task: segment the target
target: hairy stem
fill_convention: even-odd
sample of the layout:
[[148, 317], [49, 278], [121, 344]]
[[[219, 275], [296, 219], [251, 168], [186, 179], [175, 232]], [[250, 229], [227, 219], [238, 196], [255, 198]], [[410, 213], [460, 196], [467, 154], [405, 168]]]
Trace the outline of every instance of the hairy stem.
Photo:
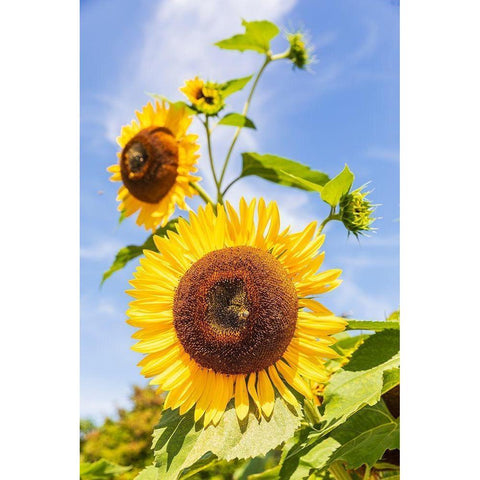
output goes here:
[[217, 202], [220, 203], [223, 201], [221, 191], [221, 183], [219, 183], [216, 173], [215, 168], [213, 157], [212, 147], [211, 140], [211, 133], [209, 125], [209, 118], [206, 114], [203, 124], [205, 128], [206, 132], [207, 140], [208, 151], [210, 166], [215, 184], [217, 192]]
[[189, 182], [189, 185], [193, 187], [198, 193], [201, 198], [203, 199], [206, 204], [210, 203], [214, 206], [215, 205], [213, 201], [206, 191], [197, 183], [193, 182]]

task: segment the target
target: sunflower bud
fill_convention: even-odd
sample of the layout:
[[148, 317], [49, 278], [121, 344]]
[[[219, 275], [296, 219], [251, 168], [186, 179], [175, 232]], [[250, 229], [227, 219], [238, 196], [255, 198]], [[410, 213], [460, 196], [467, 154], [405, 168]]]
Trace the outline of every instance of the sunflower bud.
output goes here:
[[194, 79], [186, 81], [184, 87], [180, 88], [180, 90], [192, 103], [192, 107], [197, 111], [209, 115], [215, 115], [223, 109], [225, 105], [222, 93], [218, 84], [211, 82], [206, 82], [198, 77], [195, 77]]
[[307, 66], [312, 63], [313, 59], [311, 49], [307, 44], [307, 40], [304, 34], [300, 32], [295, 33], [287, 34], [287, 39], [290, 45], [290, 49], [287, 57], [292, 61], [294, 68], [296, 67], [300, 69], [306, 69]]
[[376, 207], [366, 197], [371, 192], [362, 192], [362, 187], [343, 196], [340, 202], [340, 213], [341, 219], [347, 230], [357, 236], [363, 232], [373, 230], [371, 226], [375, 219], [372, 215]]

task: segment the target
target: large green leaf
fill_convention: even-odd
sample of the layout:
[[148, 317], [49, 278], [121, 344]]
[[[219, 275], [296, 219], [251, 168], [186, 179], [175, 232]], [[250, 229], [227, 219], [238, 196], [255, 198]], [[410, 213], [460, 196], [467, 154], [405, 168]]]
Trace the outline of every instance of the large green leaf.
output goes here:
[[194, 457], [201, 452], [209, 450], [215, 455], [228, 461], [235, 459], [253, 458], [259, 455], [263, 455], [291, 437], [300, 424], [300, 412], [294, 411], [281, 398], [277, 397], [272, 415], [268, 422], [262, 417], [259, 421], [251, 409], [245, 422], [239, 422], [232, 402], [217, 426], [210, 426], [202, 431], [191, 453]]
[[400, 344], [400, 336], [398, 330], [384, 330], [368, 337], [364, 341], [353, 354], [349, 362], [345, 365], [344, 370], [353, 371], [367, 370], [375, 367], [387, 361], [393, 357], [399, 352]]
[[[325, 437], [317, 433], [313, 433], [307, 444], [302, 448], [292, 451], [289, 463], [285, 462], [282, 466], [282, 478], [302, 478], [308, 474], [310, 470], [322, 470], [328, 467], [334, 461], [341, 461], [346, 463], [349, 468], [355, 469], [364, 464], [372, 466], [381, 458], [386, 450], [399, 448], [399, 420], [392, 417], [383, 402], [379, 402], [373, 406], [366, 406], [351, 417], [342, 425], [331, 432], [329, 436]], [[291, 470], [293, 466], [293, 473], [289, 477], [285, 476], [287, 468]]]
[[240, 127], [244, 127], [249, 128], [256, 129], [256, 127], [252, 120], [245, 116], [238, 113], [229, 113], [224, 116], [218, 123], [218, 125], [222, 125]]
[[245, 33], [235, 35], [227, 39], [220, 41], [214, 44], [221, 48], [241, 51], [250, 50], [266, 54], [270, 49], [270, 41], [277, 36], [280, 31], [276, 25], [268, 21], [252, 21], [250, 22], [243, 20], [242, 24], [245, 28]]
[[[126, 264], [142, 254], [144, 250], [151, 250], [155, 251], [157, 250], [153, 240], [153, 235], [150, 235], [142, 245], [129, 245], [119, 250], [111, 266], [103, 275], [101, 283], [102, 284], [115, 272], [125, 267]], [[167, 223], [164, 227], [159, 227], [156, 231], [154, 235], [161, 236], [165, 236], [169, 230], [176, 231], [176, 224], [179, 219], [173, 219]]]
[[201, 432], [201, 427], [199, 424], [195, 425], [194, 418], [194, 410], [192, 409], [184, 415], [180, 416], [177, 410], [166, 409], [162, 413], [160, 421], [153, 434], [153, 446], [155, 463], [158, 468], [158, 472], [159, 478], [166, 480], [176, 480], [182, 470], [192, 465], [203, 456], [208, 450], [203, 452], [195, 458], [186, 461]]
[[110, 480], [123, 473], [131, 470], [132, 466], [121, 466], [104, 459], [101, 459], [93, 463], [83, 462], [80, 463], [80, 476], [82, 480]]
[[267, 421], [262, 417], [259, 421], [255, 415], [253, 407], [245, 421], [239, 423], [232, 400], [217, 426], [210, 425], [204, 429], [200, 422], [194, 423], [193, 408], [181, 417], [177, 410], [168, 409], [163, 412], [159, 425], [155, 428], [153, 444], [156, 465], [159, 469], [159, 478], [167, 480], [175, 480], [182, 472], [187, 474], [189, 468], [204, 464], [216, 458], [227, 460], [253, 458], [259, 455], [264, 455], [283, 442], [292, 437], [299, 425], [301, 416], [299, 411], [293, 411], [282, 399], [277, 397], [271, 418]]
[[267, 154], [261, 154], [250, 152], [246, 152], [242, 154], [243, 163], [242, 168], [241, 177], [255, 175], [275, 183], [298, 188], [309, 191], [320, 191], [322, 186], [328, 182], [329, 178], [325, 173], [311, 169], [305, 165], [289, 159]]
[[224, 83], [219, 85], [223, 97], [226, 98], [232, 94], [243, 89], [248, 83], [252, 79], [252, 75], [249, 76], [230, 80]]
[[381, 395], [384, 391], [384, 372], [399, 368], [399, 332], [395, 330], [386, 330], [367, 338], [353, 354], [350, 362], [332, 376], [324, 392], [324, 399], [322, 421], [324, 422], [322, 431], [327, 432], [339, 425], [365, 405], [373, 405], [379, 401]]
[[342, 172], [327, 183], [325, 185], [321, 193], [321, 198], [326, 202], [333, 207], [336, 207], [339, 203], [342, 196], [346, 194], [350, 189], [353, 183], [354, 177], [353, 173], [350, 170], [346, 164]]

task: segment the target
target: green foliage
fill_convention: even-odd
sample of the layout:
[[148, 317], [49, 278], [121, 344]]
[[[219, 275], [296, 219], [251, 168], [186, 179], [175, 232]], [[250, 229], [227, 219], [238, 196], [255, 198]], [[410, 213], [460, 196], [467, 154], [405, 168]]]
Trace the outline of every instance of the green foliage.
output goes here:
[[248, 83], [252, 79], [252, 75], [249, 76], [230, 80], [222, 84], [218, 85], [218, 87], [221, 91], [223, 98], [226, 98], [232, 94], [243, 89]]
[[223, 125], [256, 129], [256, 127], [252, 120], [245, 116], [237, 113], [229, 113], [224, 116], [218, 123], [218, 125]]
[[237, 50], [242, 52], [246, 50], [252, 50], [261, 53], [267, 54], [270, 49], [270, 41], [277, 36], [280, 31], [276, 25], [268, 21], [252, 21], [250, 22], [243, 20], [242, 24], [245, 28], [245, 33], [235, 35], [227, 39], [220, 41], [214, 44], [223, 49]]
[[287, 186], [290, 186], [309, 191], [320, 191], [323, 186], [328, 182], [329, 178], [325, 173], [311, 169], [307, 166], [295, 161], [273, 155], [265, 154], [264, 155], [251, 152], [242, 153], [243, 162], [242, 167], [241, 177], [255, 175], [272, 182]]
[[346, 164], [341, 173], [335, 177], [325, 184], [323, 189], [321, 193], [321, 198], [332, 207], [336, 207], [340, 202], [341, 198], [349, 191], [353, 183], [354, 179], [354, 176]]
[[360, 330], [375, 331], [377, 332], [388, 329], [400, 330], [400, 323], [394, 320], [380, 321], [372, 321], [352, 320], [348, 320], [347, 330]]
[[84, 436], [84, 440], [81, 445], [81, 453], [82, 459], [88, 462], [96, 461], [102, 458], [123, 465], [132, 465], [133, 469], [122, 476], [122, 480], [132, 479], [141, 468], [152, 463], [153, 459], [151, 448], [151, 434], [162, 409], [163, 397], [159, 396], [153, 389], [135, 387], [131, 398], [133, 405], [132, 410], [118, 409], [118, 419], [107, 418], [101, 426], [92, 430]]
[[268, 422], [263, 418], [258, 420], [252, 408], [244, 422], [239, 422], [232, 401], [229, 405], [221, 420], [217, 426], [210, 425], [204, 429], [201, 421], [194, 423], [194, 409], [192, 409], [181, 417], [177, 410], [168, 409], [163, 413], [159, 424], [155, 430], [153, 444], [156, 465], [159, 470], [160, 479], [175, 480], [181, 472], [190, 467], [195, 466], [200, 461], [207, 464], [216, 458], [228, 460], [253, 458], [259, 455], [264, 455], [292, 436], [300, 424], [300, 413], [288, 407], [282, 399], [277, 397], [273, 413]]
[[[145, 241], [142, 245], [129, 245], [119, 250], [112, 264], [108, 270], [104, 272], [101, 283], [102, 284], [115, 272], [124, 268], [127, 263], [141, 255], [142, 255], [144, 250], [150, 250], [157, 251], [153, 238], [153, 233]], [[169, 231], [176, 231], [176, 224], [179, 219], [172, 219], [163, 227], [159, 227], [156, 231], [154, 235], [165, 237]]]
[[[356, 360], [358, 352], [362, 349], [361, 358], [369, 357], [369, 368], [364, 370], [348, 370], [349, 364], [335, 373], [332, 377], [324, 392], [324, 412], [321, 419], [329, 430], [342, 423], [349, 417], [365, 405], [373, 405], [379, 401], [381, 395], [384, 391], [384, 372], [399, 367], [399, 354], [395, 353], [392, 357], [386, 360], [382, 354], [377, 358], [376, 343], [371, 341], [364, 349], [364, 343], [353, 355], [351, 360], [355, 366], [367, 361], [363, 359], [360, 363]], [[398, 331], [392, 330], [387, 330], [383, 333], [388, 333], [398, 338]], [[379, 334], [375, 335], [364, 341], [366, 342]]]
[[131, 467], [129, 466], [124, 467], [111, 462], [104, 459], [101, 459], [93, 463], [83, 462], [80, 463], [80, 478], [83, 480], [109, 480], [117, 477], [122, 474], [131, 470]]
[[291, 450], [291, 455], [283, 465], [280, 474], [280, 478], [303, 478], [308, 475], [311, 470], [324, 470], [335, 461], [342, 461], [351, 469], [356, 469], [365, 464], [372, 466], [381, 458], [386, 450], [399, 448], [399, 420], [393, 418], [382, 401], [373, 406], [368, 406], [362, 409], [333, 431], [326, 438], [315, 432], [311, 433], [304, 445]]

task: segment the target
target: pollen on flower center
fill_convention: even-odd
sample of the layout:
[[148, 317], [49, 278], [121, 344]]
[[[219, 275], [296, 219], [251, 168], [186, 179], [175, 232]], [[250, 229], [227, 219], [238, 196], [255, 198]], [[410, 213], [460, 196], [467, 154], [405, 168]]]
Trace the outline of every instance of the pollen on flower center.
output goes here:
[[210, 252], [192, 265], [179, 282], [174, 299], [173, 313], [176, 333], [186, 352], [201, 366], [226, 374], [245, 374], [267, 368], [278, 360], [286, 350], [294, 334], [298, 311], [297, 294], [293, 283], [281, 263], [269, 253], [258, 248], [246, 246], [237, 246]]
[[177, 176], [178, 160], [178, 145], [173, 135], [167, 128], [152, 126], [140, 131], [126, 144], [121, 154], [120, 165], [122, 180], [125, 186], [134, 197], [141, 201], [149, 203], [158, 203], [168, 192], [175, 182]]

